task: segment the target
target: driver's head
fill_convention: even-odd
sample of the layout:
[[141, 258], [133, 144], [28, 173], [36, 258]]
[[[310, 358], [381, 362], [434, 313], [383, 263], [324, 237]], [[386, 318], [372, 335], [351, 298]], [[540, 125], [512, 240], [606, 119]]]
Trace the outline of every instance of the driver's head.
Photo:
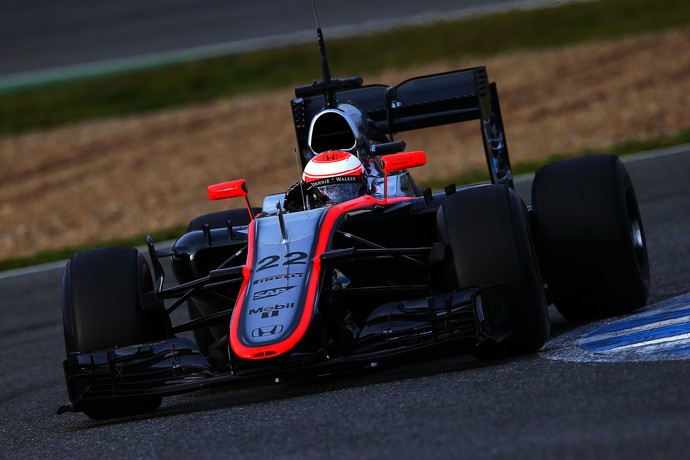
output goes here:
[[302, 180], [319, 191], [326, 199], [325, 204], [337, 204], [364, 194], [366, 187], [363, 165], [357, 157], [347, 152], [339, 151], [328, 151], [319, 154], [312, 158], [305, 167]]

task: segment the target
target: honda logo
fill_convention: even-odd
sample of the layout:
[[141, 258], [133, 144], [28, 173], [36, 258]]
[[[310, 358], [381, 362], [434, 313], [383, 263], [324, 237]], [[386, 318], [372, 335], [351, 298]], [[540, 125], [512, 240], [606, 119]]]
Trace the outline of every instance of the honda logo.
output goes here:
[[259, 338], [279, 334], [283, 329], [283, 325], [277, 324], [278, 325], [266, 326], [257, 328], [252, 331], [252, 337]]

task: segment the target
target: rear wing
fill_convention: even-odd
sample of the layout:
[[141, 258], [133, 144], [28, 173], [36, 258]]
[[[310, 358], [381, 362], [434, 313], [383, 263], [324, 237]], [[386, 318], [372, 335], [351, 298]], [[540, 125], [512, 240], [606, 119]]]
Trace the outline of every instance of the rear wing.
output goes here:
[[[373, 129], [390, 137], [397, 133], [441, 125], [478, 120], [492, 183], [505, 183], [512, 187], [512, 176], [497, 91], [495, 83], [489, 81], [485, 66], [436, 74], [409, 79], [396, 86], [370, 85], [355, 87], [345, 85], [335, 90], [336, 102], [353, 104], [369, 117]], [[312, 118], [322, 110], [326, 103], [322, 87], [315, 85], [296, 88], [296, 98], [291, 101], [298, 146], [303, 168], [311, 155], [308, 145], [309, 126]], [[362, 80], [356, 79], [346, 79], [350, 83]]]

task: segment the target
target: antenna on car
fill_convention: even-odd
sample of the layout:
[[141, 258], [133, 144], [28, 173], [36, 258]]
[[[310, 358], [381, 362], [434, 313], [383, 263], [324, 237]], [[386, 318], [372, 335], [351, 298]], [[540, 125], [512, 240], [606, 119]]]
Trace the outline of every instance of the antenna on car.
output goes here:
[[316, 23], [318, 43], [319, 47], [321, 61], [322, 81], [315, 81], [310, 85], [303, 86], [295, 88], [295, 93], [297, 97], [309, 97], [321, 93], [323, 94], [325, 101], [325, 108], [332, 108], [337, 106], [336, 93], [338, 90], [355, 88], [361, 87], [363, 82], [362, 77], [353, 77], [341, 79], [337, 79], [332, 78], [326, 51], [325, 43], [319, 21], [315, 0], [312, 0], [312, 7]]
[[[322, 31], [320, 24], [316, 7], [315, 0], [312, 0], [312, 7], [314, 15], [319, 49], [321, 62], [322, 82], [327, 86], [332, 84], [332, 79], [324, 40]], [[325, 104], [328, 109], [336, 106], [335, 93], [333, 90], [327, 89], [324, 90]]]

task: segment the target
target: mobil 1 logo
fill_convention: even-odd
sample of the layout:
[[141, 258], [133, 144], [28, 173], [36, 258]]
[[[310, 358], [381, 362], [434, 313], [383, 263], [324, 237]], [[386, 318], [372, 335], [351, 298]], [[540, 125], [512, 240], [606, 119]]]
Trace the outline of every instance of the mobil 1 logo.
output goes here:
[[278, 304], [271, 306], [255, 308], [249, 310], [249, 315], [255, 315], [260, 314], [261, 319], [271, 318], [279, 315], [281, 310], [291, 309], [295, 309], [295, 302], [283, 304]]

